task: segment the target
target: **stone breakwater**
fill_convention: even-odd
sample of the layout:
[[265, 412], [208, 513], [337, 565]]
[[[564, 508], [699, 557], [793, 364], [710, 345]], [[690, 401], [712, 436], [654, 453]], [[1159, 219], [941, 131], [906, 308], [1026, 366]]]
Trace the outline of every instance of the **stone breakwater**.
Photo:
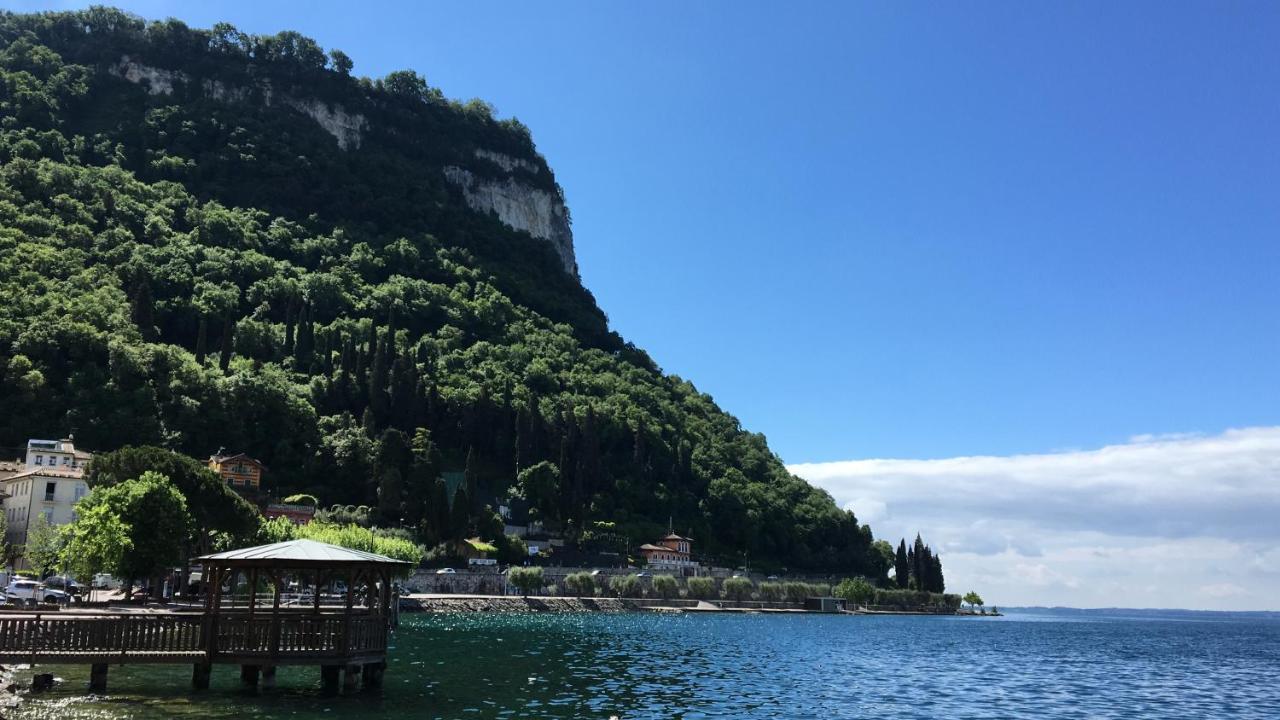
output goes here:
[[565, 613], [600, 612], [627, 612], [641, 609], [641, 603], [634, 600], [613, 598], [541, 597], [494, 596], [422, 597], [407, 596], [400, 599], [400, 612], [451, 613], [469, 612], [482, 613], [509, 613], [532, 612]]

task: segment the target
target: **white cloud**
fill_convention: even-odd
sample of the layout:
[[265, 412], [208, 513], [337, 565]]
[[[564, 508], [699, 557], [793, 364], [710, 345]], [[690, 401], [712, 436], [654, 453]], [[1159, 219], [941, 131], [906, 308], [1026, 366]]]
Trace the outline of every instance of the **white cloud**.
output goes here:
[[1280, 588], [1280, 426], [1232, 430], [1213, 436], [1190, 434], [1136, 436], [1126, 443], [1094, 450], [1000, 457], [982, 456], [927, 460], [872, 459], [790, 466], [791, 471], [826, 490], [885, 538], [913, 537], [918, 530], [942, 553], [951, 590], [978, 589], [991, 603], [1010, 604], [1274, 609]]

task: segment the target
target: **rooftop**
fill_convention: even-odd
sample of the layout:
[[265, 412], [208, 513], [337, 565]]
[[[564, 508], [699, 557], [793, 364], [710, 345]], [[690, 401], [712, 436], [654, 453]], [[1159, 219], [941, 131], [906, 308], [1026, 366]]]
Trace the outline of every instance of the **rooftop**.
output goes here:
[[382, 555], [351, 549], [307, 539], [289, 541], [234, 550], [200, 557], [199, 561], [223, 565], [293, 567], [356, 565], [408, 565], [409, 563]]

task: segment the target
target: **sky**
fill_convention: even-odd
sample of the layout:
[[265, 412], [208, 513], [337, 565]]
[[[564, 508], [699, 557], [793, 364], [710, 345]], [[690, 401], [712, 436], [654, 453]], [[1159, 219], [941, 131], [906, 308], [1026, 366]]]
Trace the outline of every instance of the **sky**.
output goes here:
[[[452, 98], [482, 97], [529, 126], [571, 205], [581, 277], [622, 335], [647, 350], [665, 370], [691, 380], [770, 444], [794, 470], [852, 507], [883, 536], [925, 534], [941, 551], [955, 582], [998, 587], [1005, 603], [1276, 607], [1280, 529], [1242, 528], [1230, 521], [1239, 492], [1271, 499], [1280, 447], [1260, 440], [1245, 466], [1218, 452], [1250, 437], [1273, 438], [1280, 419], [1280, 5], [1259, 2], [897, 3], [597, 3], [181, 2], [122, 0], [121, 7], [148, 18], [175, 16], [203, 28], [224, 19], [255, 34], [295, 29], [353, 57], [358, 75], [413, 67]], [[1195, 510], [1182, 481], [1188, 467], [1204, 473], [1186, 482], [1224, 503], [1213, 522], [1171, 524], [1163, 513]], [[1204, 559], [1196, 577], [1171, 586], [1152, 560], [1128, 563], [1136, 552]], [[1140, 566], [1151, 592], [1106, 584]], [[1097, 488], [1133, 500], [1099, 515]], [[87, 5], [9, 1], [0, 5], [20, 11]], [[1231, 572], [1254, 567], [1251, 583]], [[999, 571], [1038, 578], [1031, 585]]]

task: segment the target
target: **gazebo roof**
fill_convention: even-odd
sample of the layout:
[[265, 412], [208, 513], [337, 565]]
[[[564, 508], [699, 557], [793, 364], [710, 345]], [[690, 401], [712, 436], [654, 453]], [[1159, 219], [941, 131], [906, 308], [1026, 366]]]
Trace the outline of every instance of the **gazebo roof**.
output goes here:
[[382, 555], [355, 550], [307, 539], [302, 539], [246, 548], [203, 556], [197, 559], [207, 563], [226, 566], [295, 568], [304, 567], [331, 567], [381, 565], [410, 565], [410, 563]]

